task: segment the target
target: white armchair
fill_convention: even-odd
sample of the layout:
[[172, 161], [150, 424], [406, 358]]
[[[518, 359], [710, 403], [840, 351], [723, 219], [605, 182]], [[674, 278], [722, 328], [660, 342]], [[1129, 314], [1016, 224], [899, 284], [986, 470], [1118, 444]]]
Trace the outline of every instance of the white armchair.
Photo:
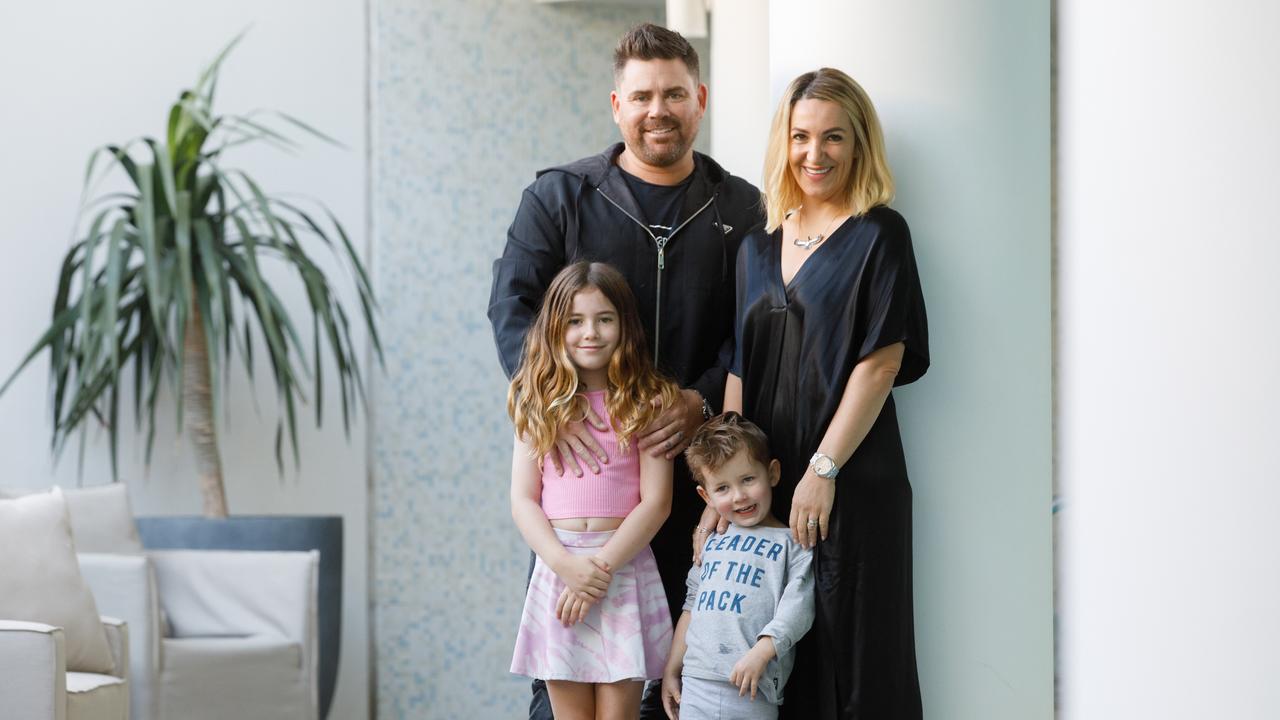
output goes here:
[[191, 720], [231, 718], [313, 720], [317, 715], [317, 657], [316, 622], [318, 553], [197, 550], [171, 550], [133, 556], [79, 554], [81, 570], [102, 612], [124, 616], [143, 631], [131, 634], [133, 720]]
[[[0, 719], [75, 720], [191, 720], [233, 718], [313, 720], [318, 716], [318, 652], [317, 625], [319, 553], [206, 550], [142, 550], [123, 485], [116, 485], [66, 492], [56, 489], [6, 499], [0, 490], [0, 588], [0, 620], [25, 619], [0, 625]], [[67, 666], [100, 672], [110, 669], [111, 675], [67, 672]], [[105, 638], [97, 616], [119, 617], [106, 627]]]
[[4, 716], [26, 720], [129, 720], [128, 672], [129, 662], [128, 628], [123, 621], [103, 616], [102, 620], [115, 669], [110, 673], [67, 672], [63, 629], [39, 623], [0, 620], [0, 702]]
[[157, 720], [161, 717], [157, 708], [158, 699], [155, 687], [160, 670], [162, 626], [152, 563], [145, 555], [79, 553], [77, 557], [82, 576], [92, 592], [100, 612], [122, 619], [128, 624], [129, 691], [132, 720]]
[[172, 629], [161, 641], [161, 666], [158, 684], [160, 717], [193, 720], [252, 717], [258, 720], [314, 720], [317, 716], [317, 593], [319, 553], [197, 550], [149, 551], [157, 579], [158, 595]]
[[129, 720], [129, 633], [124, 621], [103, 616], [79, 570], [66, 503], [60, 490], [0, 500], [0, 716], [36, 720]]

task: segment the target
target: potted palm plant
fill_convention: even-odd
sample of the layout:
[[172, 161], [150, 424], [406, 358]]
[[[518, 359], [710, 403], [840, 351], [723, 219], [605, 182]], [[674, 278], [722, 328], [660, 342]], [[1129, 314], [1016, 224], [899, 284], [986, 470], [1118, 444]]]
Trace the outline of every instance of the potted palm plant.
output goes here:
[[[49, 351], [54, 454], [60, 456], [70, 436], [97, 421], [108, 431], [112, 473], [116, 477], [121, 404], [130, 400], [139, 428], [145, 423], [147, 461], [151, 458], [161, 386], [168, 385], [176, 402], [178, 428], [192, 437], [205, 518], [216, 519], [202, 524], [167, 518], [140, 518], [139, 528], [147, 546], [253, 548], [266, 540], [286, 549], [321, 549], [321, 705], [327, 708], [335, 671], [341, 588], [341, 518], [314, 518], [320, 525], [299, 535], [296, 518], [246, 518], [240, 523], [229, 522], [215, 419], [219, 417], [224, 373], [237, 354], [252, 378], [256, 342], [269, 360], [280, 409], [276, 427], [275, 462], [282, 473], [286, 441], [298, 465], [297, 416], [310, 388], [318, 426], [323, 415], [323, 347], [333, 357], [345, 433], [365, 396], [358, 349], [351, 340], [351, 317], [311, 254], [312, 249], [330, 249], [352, 272], [360, 313], [379, 361], [382, 353], [374, 319], [375, 301], [369, 278], [339, 220], [321, 204], [308, 210], [300, 203], [267, 193], [248, 173], [225, 164], [234, 148], [261, 142], [289, 150], [299, 147], [279, 126], [329, 142], [336, 142], [300, 121], [283, 114], [216, 115], [212, 106], [221, 64], [241, 37], [234, 39], [170, 108], [164, 138], [144, 137], [122, 145], [107, 144], [90, 154], [77, 229], [84, 229], [63, 259], [50, 325], [0, 389], [1, 396], [17, 376], [40, 353]], [[307, 313], [290, 312], [261, 268], [275, 262], [296, 274], [306, 291]], [[95, 194], [100, 179], [114, 174], [127, 180], [127, 191]], [[310, 353], [299, 332], [300, 322], [308, 321], [313, 334]]]

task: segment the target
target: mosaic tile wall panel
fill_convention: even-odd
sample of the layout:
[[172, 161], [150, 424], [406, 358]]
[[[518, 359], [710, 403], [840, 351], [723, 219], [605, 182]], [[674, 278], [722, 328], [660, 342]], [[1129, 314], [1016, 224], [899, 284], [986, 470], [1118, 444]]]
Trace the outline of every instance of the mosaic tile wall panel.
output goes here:
[[608, 110], [611, 52], [618, 35], [635, 22], [660, 19], [661, 7], [536, 3], [531, 0], [375, 0], [372, 5], [373, 62], [374, 262], [386, 349], [386, 372], [376, 387], [375, 411], [372, 568], [377, 715], [381, 718], [519, 718], [528, 701], [527, 682], [507, 674], [529, 553], [511, 523], [508, 503], [510, 432], [504, 409], [505, 387], [485, 315], [493, 258], [498, 255], [522, 190], [537, 169], [598, 151], [618, 136]]

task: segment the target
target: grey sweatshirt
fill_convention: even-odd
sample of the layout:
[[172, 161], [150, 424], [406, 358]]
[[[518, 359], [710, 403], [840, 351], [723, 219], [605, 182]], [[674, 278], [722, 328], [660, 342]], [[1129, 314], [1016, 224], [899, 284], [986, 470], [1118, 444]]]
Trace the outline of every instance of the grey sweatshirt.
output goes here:
[[687, 649], [684, 659], [683, 674], [702, 679], [728, 681], [734, 666], [761, 636], [772, 636], [777, 654], [764, 671], [757, 690], [772, 704], [782, 704], [783, 689], [794, 664], [794, 645], [810, 629], [814, 616], [812, 552], [791, 540], [789, 528], [743, 527], [731, 523], [724, 535], [711, 534], [704, 547], [701, 566], [694, 565], [688, 574], [686, 599], [683, 608], [692, 614], [686, 634]]

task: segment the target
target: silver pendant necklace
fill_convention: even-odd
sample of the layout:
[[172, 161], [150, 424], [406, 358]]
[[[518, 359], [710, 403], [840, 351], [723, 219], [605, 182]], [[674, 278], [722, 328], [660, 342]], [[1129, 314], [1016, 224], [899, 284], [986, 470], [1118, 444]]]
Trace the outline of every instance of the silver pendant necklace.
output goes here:
[[[837, 214], [830, 219], [827, 225], [822, 232], [816, 235], [807, 235], [803, 232], [803, 225], [802, 216], [803, 206], [797, 209], [797, 227], [799, 234], [793, 240], [793, 245], [807, 251], [811, 249], [822, 242], [826, 239], [826, 232], [829, 231], [832, 223], [841, 215]], [[799, 235], [805, 235], [807, 239], [802, 241]]]
[[807, 240], [801, 240], [799, 236], [793, 239], [793, 244], [805, 250], [808, 250], [823, 241], [826, 238], [821, 234], [814, 236], [808, 236]]

